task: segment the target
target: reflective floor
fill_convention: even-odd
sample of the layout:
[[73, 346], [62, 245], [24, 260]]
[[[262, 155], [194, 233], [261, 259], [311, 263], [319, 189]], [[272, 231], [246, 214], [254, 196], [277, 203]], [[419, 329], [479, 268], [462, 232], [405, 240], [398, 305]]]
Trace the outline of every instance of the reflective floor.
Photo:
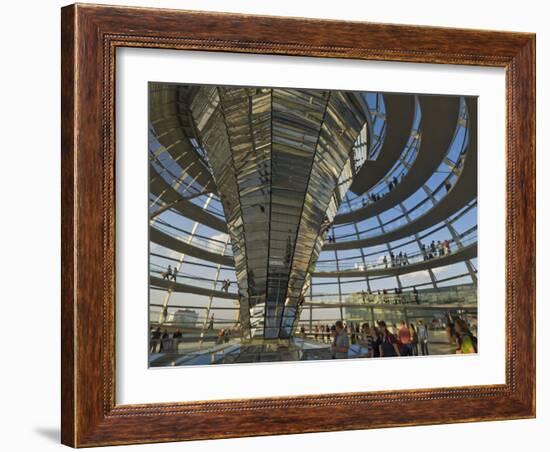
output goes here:
[[[149, 363], [151, 367], [221, 364], [266, 362], [324, 360], [336, 359], [331, 351], [330, 342], [312, 338], [315, 332], [311, 332], [304, 337], [294, 337], [290, 346], [270, 347], [255, 345], [241, 344], [240, 339], [233, 339], [223, 343], [211, 343], [205, 342], [201, 347], [197, 348], [196, 344], [188, 344], [172, 340], [165, 340], [162, 352], [155, 352], [150, 354]], [[428, 354], [423, 355], [420, 346], [416, 345], [414, 356], [445, 355], [456, 354], [455, 343], [449, 341], [445, 330], [433, 331], [430, 338], [427, 342]], [[350, 345], [347, 355], [347, 359], [362, 358], [380, 358], [372, 356], [367, 345], [361, 338], [357, 338], [357, 342]]]

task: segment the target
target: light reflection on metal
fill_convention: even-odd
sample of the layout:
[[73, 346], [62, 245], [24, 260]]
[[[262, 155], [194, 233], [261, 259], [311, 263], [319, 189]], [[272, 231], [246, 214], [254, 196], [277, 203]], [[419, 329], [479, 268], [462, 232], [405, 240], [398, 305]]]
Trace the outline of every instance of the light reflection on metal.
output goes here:
[[352, 180], [354, 151], [353, 146], [366, 120], [367, 109], [363, 99], [356, 93], [291, 89], [225, 88], [211, 86], [196, 88], [189, 106], [199, 138], [224, 209], [232, 244], [239, 292], [241, 329], [247, 338], [284, 339], [291, 336], [309, 286], [311, 273], [324, 241], [326, 233]]

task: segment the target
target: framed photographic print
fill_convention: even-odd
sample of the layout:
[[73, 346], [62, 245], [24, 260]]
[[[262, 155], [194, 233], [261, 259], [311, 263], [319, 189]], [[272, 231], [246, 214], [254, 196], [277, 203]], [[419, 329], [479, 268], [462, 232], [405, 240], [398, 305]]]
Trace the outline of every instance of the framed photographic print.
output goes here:
[[535, 43], [533, 34], [87, 5], [62, 8], [62, 443], [77, 447], [521, 418], [535, 416]]

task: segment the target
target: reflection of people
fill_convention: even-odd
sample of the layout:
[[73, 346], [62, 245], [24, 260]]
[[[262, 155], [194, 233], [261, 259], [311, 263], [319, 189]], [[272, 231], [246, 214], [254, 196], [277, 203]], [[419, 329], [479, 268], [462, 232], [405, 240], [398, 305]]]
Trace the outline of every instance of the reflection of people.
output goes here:
[[165, 329], [161, 337], [160, 343], [160, 347], [159, 352], [163, 352], [165, 349], [165, 345], [164, 345], [166, 340], [169, 339], [169, 335], [166, 329]]
[[344, 359], [348, 357], [348, 352], [350, 344], [350, 340], [348, 335], [343, 325], [343, 322], [339, 320], [335, 324], [335, 334], [331, 348], [333, 355], [335, 359]]
[[249, 286], [252, 291], [256, 290], [255, 289], [255, 275], [253, 270], [251, 269], [249, 269], [247, 273], [247, 277]]
[[172, 349], [175, 351], [177, 351], [179, 347], [180, 342], [182, 341], [183, 335], [181, 330], [177, 330], [177, 331], [173, 333], [172, 338]]
[[151, 332], [150, 345], [150, 353], [155, 353], [160, 341], [161, 335], [160, 327], [157, 327], [156, 329]]
[[291, 260], [292, 250], [292, 244], [291, 237], [292, 236], [288, 235], [286, 245], [286, 254], [285, 259], [286, 265], [289, 265]]
[[214, 326], [214, 314], [212, 314], [210, 318], [208, 326], [208, 330], [212, 330]]
[[224, 341], [225, 331], [224, 329], [220, 329], [220, 331], [218, 333], [216, 343], [218, 344], [222, 344]]

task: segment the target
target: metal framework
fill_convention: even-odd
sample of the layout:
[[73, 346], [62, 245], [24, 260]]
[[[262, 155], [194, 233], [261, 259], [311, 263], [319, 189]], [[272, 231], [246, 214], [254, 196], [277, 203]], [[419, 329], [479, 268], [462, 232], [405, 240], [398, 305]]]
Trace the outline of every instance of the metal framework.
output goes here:
[[[355, 194], [348, 190], [354, 179], [367, 170], [370, 163], [383, 158], [391, 116], [385, 112], [383, 93], [353, 93], [333, 91], [150, 84], [150, 138], [151, 184], [150, 205], [151, 253], [151, 293], [150, 316], [153, 327], [178, 328], [197, 336], [198, 351], [222, 329], [235, 331], [241, 341], [287, 340], [294, 338], [301, 327], [346, 318], [352, 307], [367, 301], [377, 304], [377, 294], [399, 292], [403, 303], [416, 288], [430, 300], [434, 291], [445, 295], [454, 287], [477, 287], [477, 251], [476, 199], [454, 189], [472, 174], [464, 170], [466, 157], [477, 152], [471, 141], [469, 119], [475, 104], [461, 97], [453, 133], [439, 141], [448, 143], [445, 149], [423, 149], [428, 118], [435, 118], [432, 104], [414, 96], [415, 116], [408, 141], [391, 167], [368, 192]], [[416, 191], [402, 194], [386, 209], [344, 224], [337, 218], [374, 205], [373, 195], [381, 199], [405, 179]], [[416, 179], [416, 162], [427, 159], [427, 152], [437, 152], [442, 156], [430, 163], [436, 170]], [[442, 207], [452, 214], [430, 222], [431, 211]], [[195, 311], [197, 318], [186, 321], [173, 321], [183, 311]], [[423, 228], [400, 236], [399, 231], [419, 221]], [[161, 278], [171, 264], [179, 281]], [[373, 306], [368, 306], [369, 315], [374, 318]], [[429, 131], [438, 125], [430, 122]], [[421, 263], [423, 270], [413, 270]]]

